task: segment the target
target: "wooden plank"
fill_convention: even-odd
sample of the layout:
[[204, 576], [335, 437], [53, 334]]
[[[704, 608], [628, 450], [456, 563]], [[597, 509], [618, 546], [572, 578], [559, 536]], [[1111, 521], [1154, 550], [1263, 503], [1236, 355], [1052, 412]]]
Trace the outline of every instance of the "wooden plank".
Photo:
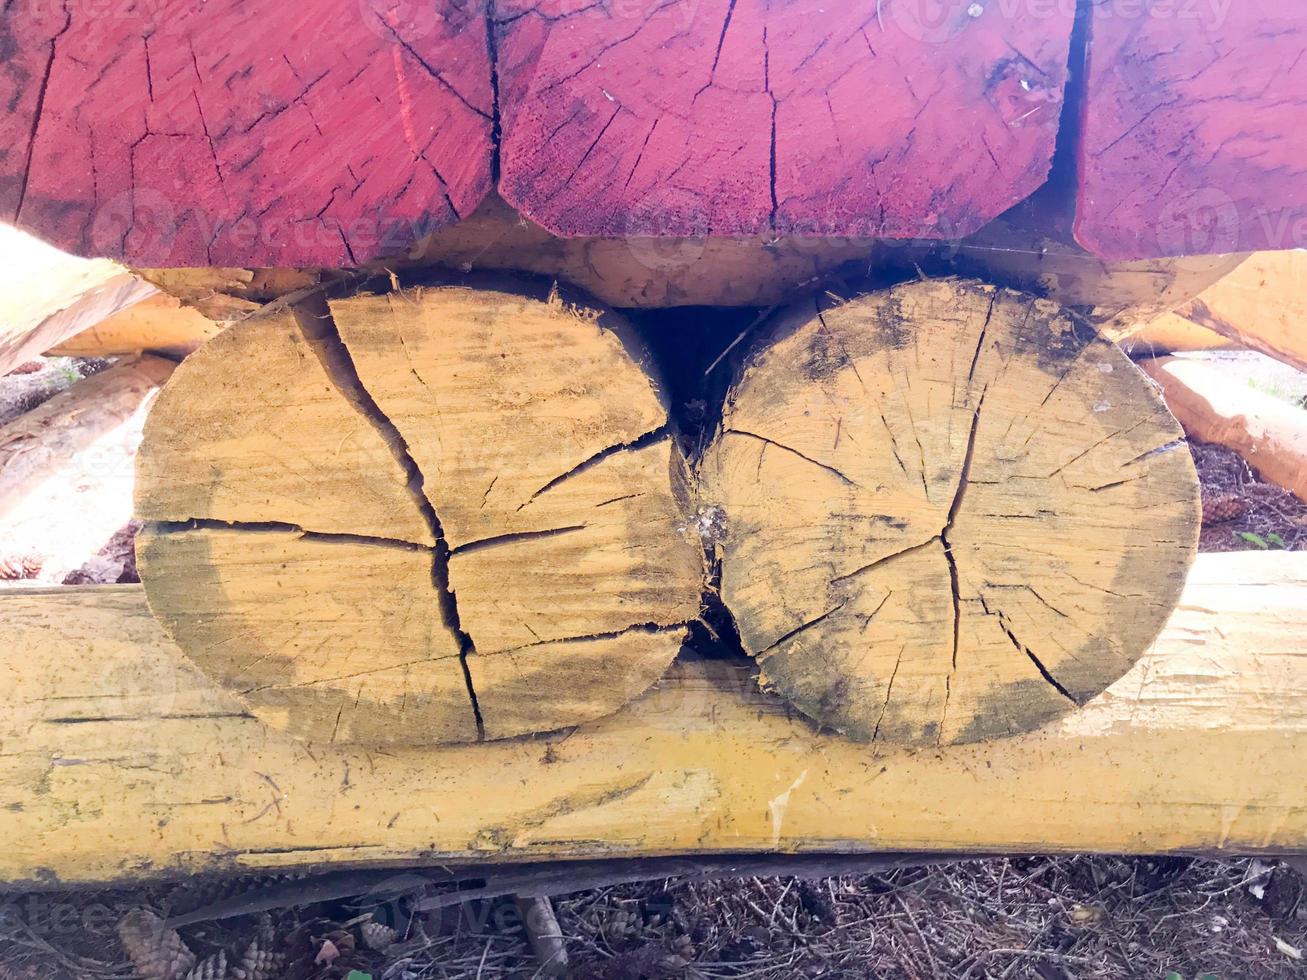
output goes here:
[[1090, 252], [1112, 259], [1307, 247], [1307, 130], [1301, 123], [1307, 100], [1307, 11], [1300, 5], [1271, 0], [1243, 0], [1231, 3], [1141, 3], [1136, 0], [1105, 0], [1093, 3], [1082, 130], [1078, 148], [1079, 178], [1076, 237]]
[[1141, 368], [1160, 385], [1169, 408], [1191, 437], [1230, 448], [1244, 458], [1265, 481], [1280, 486], [1307, 502], [1307, 412], [1271, 395], [1242, 384], [1232, 384], [1228, 374], [1219, 364], [1184, 358], [1161, 358], [1140, 363]]
[[62, 341], [139, 302], [156, 292], [155, 287], [136, 278], [122, 266], [106, 260], [89, 260], [66, 254], [16, 229], [0, 226], [0, 376]]
[[1225, 277], [1178, 310], [1179, 314], [1244, 346], [1260, 351], [1303, 370], [1307, 370], [1307, 251], [1297, 250], [1257, 253]]
[[179, 359], [191, 353], [222, 330], [225, 324], [211, 319], [166, 293], [156, 294], [61, 342], [47, 353], [58, 356], [91, 357], [117, 356], [145, 352], [152, 352]]
[[1241, 346], [1238, 342], [1197, 324], [1178, 313], [1167, 313], [1155, 318], [1135, 323], [1111, 337], [1133, 358], [1153, 357], [1178, 352], [1237, 349]]
[[498, 69], [502, 126], [500, 194], [523, 213], [556, 234], [694, 236], [777, 234], [953, 238], [969, 234], [1035, 190], [1047, 176], [1059, 123], [1073, 14], [1069, 5], [1051, 5], [1045, 17], [961, 0], [928, 3], [872, 0], [823, 5], [745, 0], [674, 0], [655, 5], [577, 5], [566, 0], [504, 0], [496, 4]]
[[69, 251], [120, 258], [140, 266], [350, 266], [398, 249], [473, 210], [491, 186], [494, 98], [484, 15], [454, 2], [425, 6], [370, 0], [335, 7], [275, 0], [183, 0], [166, 4], [126, 2], [110, 16], [77, 5], [23, 4], [7, 11], [0, 25], [0, 47], [7, 55], [0, 76], [0, 103], [10, 107], [0, 124], [0, 217], [35, 231]]
[[0, 595], [0, 672], [9, 701], [0, 725], [0, 839], [0, 879], [11, 883], [116, 880], [207, 870], [458, 860], [505, 862], [566, 858], [736, 852], [1005, 851], [1198, 851], [1307, 853], [1307, 792], [1302, 775], [1307, 731], [1307, 554], [1238, 554], [1201, 557], [1176, 613], [1156, 646], [1133, 671], [1079, 713], [1044, 730], [999, 743], [918, 751], [861, 745], [816, 732], [797, 716], [755, 692], [745, 669], [730, 662], [678, 663], [657, 688], [608, 719], [559, 735], [461, 747], [380, 752], [298, 743], [253, 721], [187, 663], [150, 617], [138, 587], [12, 592]]

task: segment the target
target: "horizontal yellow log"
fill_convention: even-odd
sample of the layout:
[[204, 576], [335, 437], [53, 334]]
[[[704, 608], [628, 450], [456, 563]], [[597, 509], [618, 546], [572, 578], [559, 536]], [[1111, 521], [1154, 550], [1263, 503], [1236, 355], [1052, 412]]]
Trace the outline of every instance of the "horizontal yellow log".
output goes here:
[[0, 880], [99, 882], [185, 871], [457, 860], [515, 861], [606, 856], [775, 851], [1159, 851], [1307, 852], [1307, 554], [1203, 556], [1195, 567], [1180, 607], [1154, 649], [1121, 681], [1073, 717], [1030, 735], [1002, 742], [915, 751], [864, 745], [816, 732], [800, 717], [752, 690], [746, 670], [727, 663], [679, 663], [657, 688], [606, 720], [554, 736], [478, 745], [378, 752], [339, 746], [300, 744], [257, 723], [189, 666], [148, 615], [141, 590], [131, 587], [0, 593], [0, 680], [8, 698], [0, 730]]

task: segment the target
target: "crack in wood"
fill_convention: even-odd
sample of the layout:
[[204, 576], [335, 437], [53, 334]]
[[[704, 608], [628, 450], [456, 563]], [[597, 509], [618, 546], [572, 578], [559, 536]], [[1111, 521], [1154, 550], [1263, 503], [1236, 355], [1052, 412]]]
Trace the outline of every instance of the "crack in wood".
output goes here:
[[315, 531], [293, 523], [270, 521], [230, 521], [207, 518], [193, 518], [182, 521], [156, 521], [147, 523], [147, 527], [165, 533], [184, 533], [200, 530], [231, 530], [254, 534], [265, 533], [291, 533], [309, 541], [363, 545], [391, 548], [408, 551], [431, 551], [432, 547], [401, 539], [355, 533]]
[[668, 422], [630, 441], [616, 444], [599, 451], [553, 479], [531, 494], [529, 498], [517, 508], [517, 512], [521, 512], [539, 497], [554, 489], [559, 485], [591, 469], [617, 453], [631, 451], [639, 451], [671, 437], [671, 429]]
[[729, 427], [722, 432], [722, 436], [735, 435], [750, 438], [790, 453], [820, 469], [830, 473], [846, 485], [860, 489], [866, 489], [836, 468], [816, 460], [789, 446], [753, 432]]
[[433, 538], [431, 580], [436, 593], [441, 622], [457, 643], [460, 662], [479, 740], [485, 740], [485, 727], [467, 658], [476, 653], [473, 639], [462, 627], [455, 593], [450, 584], [449, 571], [450, 549], [434, 505], [425, 493], [425, 478], [397, 426], [382, 410], [362, 383], [352, 355], [340, 334], [334, 319], [324, 300], [320, 300], [322, 309], [315, 312], [302, 305], [294, 310], [305, 338], [321, 362], [328, 377], [350, 404], [376, 429], [406, 476], [406, 485]]
[[555, 528], [531, 531], [514, 532], [492, 536], [467, 542], [454, 548], [450, 552], [451, 557], [503, 545], [558, 536], [587, 529], [588, 523]]

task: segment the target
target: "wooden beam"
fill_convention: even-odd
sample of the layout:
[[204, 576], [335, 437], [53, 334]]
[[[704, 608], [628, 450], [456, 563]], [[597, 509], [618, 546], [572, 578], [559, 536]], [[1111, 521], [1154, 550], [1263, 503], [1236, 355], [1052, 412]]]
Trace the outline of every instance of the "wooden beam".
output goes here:
[[3, 28], [6, 57], [0, 76], [0, 145], [13, 150], [0, 159], [0, 218], [33, 229], [68, 250], [150, 266], [351, 266], [396, 250], [473, 210], [491, 186], [495, 114], [486, 15], [455, 1], [411, 7], [367, 0], [338, 9], [268, 0], [212, 0], [168, 6], [167, 16], [137, 4], [108, 19], [78, 6], [28, 5], [7, 11]]
[[1238, 342], [1197, 324], [1178, 313], [1165, 313], [1158, 317], [1134, 324], [1112, 337], [1132, 358], [1153, 357], [1180, 352], [1228, 349], [1241, 347]]
[[1178, 309], [1177, 313], [1246, 347], [1255, 349], [1303, 370], [1307, 370], [1307, 251], [1257, 252], [1227, 276]]
[[1189, 359], [1166, 357], [1140, 363], [1140, 367], [1161, 386], [1168, 406], [1188, 435], [1203, 441], [1222, 445], [1237, 452], [1267, 481], [1288, 490], [1307, 502], [1307, 411], [1243, 384], [1232, 383], [1227, 372], [1218, 364]]
[[211, 319], [166, 293], [156, 294], [63, 341], [47, 353], [58, 356], [91, 357], [119, 356], [144, 352], [150, 352], [179, 359], [191, 353], [223, 329], [224, 324]]
[[1175, 615], [1152, 651], [1127, 676], [1077, 714], [1038, 732], [992, 744], [921, 750], [861, 745], [815, 731], [793, 712], [755, 692], [746, 667], [730, 662], [678, 662], [658, 687], [607, 719], [558, 735], [459, 747], [386, 751], [304, 744], [260, 725], [200, 675], [164, 636], [136, 587], [23, 591], [0, 594], [0, 666], [8, 701], [0, 726], [0, 825], [0, 880], [11, 883], [112, 881], [199, 871], [472, 860], [488, 862], [732, 852], [1045, 851], [1307, 853], [1307, 793], [1300, 768], [1307, 749], [1307, 554], [1238, 554], [1201, 557]]
[[1034, 191], [1048, 175], [1060, 118], [1074, 10], [1067, 4], [1050, 5], [1039, 18], [995, 4], [915, 3], [772, 4], [756, 0], [579, 6], [560, 0], [506, 0], [496, 5], [498, 73], [502, 127], [500, 192], [510, 204], [557, 235], [682, 236], [777, 234], [946, 239], [969, 234]]
[[1307, 24], [1300, 7], [1270, 0], [1223, 3], [1141, 3], [1136, 0], [1103, 0], [1092, 5], [1078, 161], [1077, 239], [1094, 254], [1117, 260], [1163, 256], [1307, 247], [1307, 130], [1300, 124], [1307, 101]]
[[157, 292], [155, 287], [136, 278], [126, 268], [106, 260], [89, 260], [66, 254], [16, 229], [0, 226], [0, 376], [49, 348]]

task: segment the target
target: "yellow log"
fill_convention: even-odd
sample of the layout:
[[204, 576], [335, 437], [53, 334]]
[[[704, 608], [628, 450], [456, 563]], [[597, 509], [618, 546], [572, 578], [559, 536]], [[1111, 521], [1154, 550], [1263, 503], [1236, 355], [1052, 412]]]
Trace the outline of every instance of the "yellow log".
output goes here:
[[790, 710], [755, 693], [745, 669], [729, 663], [678, 663], [663, 683], [613, 716], [560, 735], [454, 747], [377, 751], [301, 743], [259, 724], [188, 664], [151, 617], [138, 587], [12, 592], [0, 596], [0, 671], [8, 700], [0, 731], [0, 874], [4, 882], [100, 882], [179, 872], [469, 859], [500, 862], [589, 857], [736, 852], [866, 852], [891, 850], [1307, 853], [1307, 554], [1240, 554], [1200, 558], [1176, 613], [1154, 648], [1129, 674], [1084, 709], [1040, 731], [1006, 741], [925, 750], [863, 745], [818, 732]]
[[1236, 451], [1266, 480], [1288, 490], [1307, 502], [1307, 412], [1243, 384], [1233, 383], [1219, 365], [1181, 358], [1159, 358], [1140, 365], [1162, 388], [1169, 408], [1188, 434], [1203, 441], [1219, 444]]

